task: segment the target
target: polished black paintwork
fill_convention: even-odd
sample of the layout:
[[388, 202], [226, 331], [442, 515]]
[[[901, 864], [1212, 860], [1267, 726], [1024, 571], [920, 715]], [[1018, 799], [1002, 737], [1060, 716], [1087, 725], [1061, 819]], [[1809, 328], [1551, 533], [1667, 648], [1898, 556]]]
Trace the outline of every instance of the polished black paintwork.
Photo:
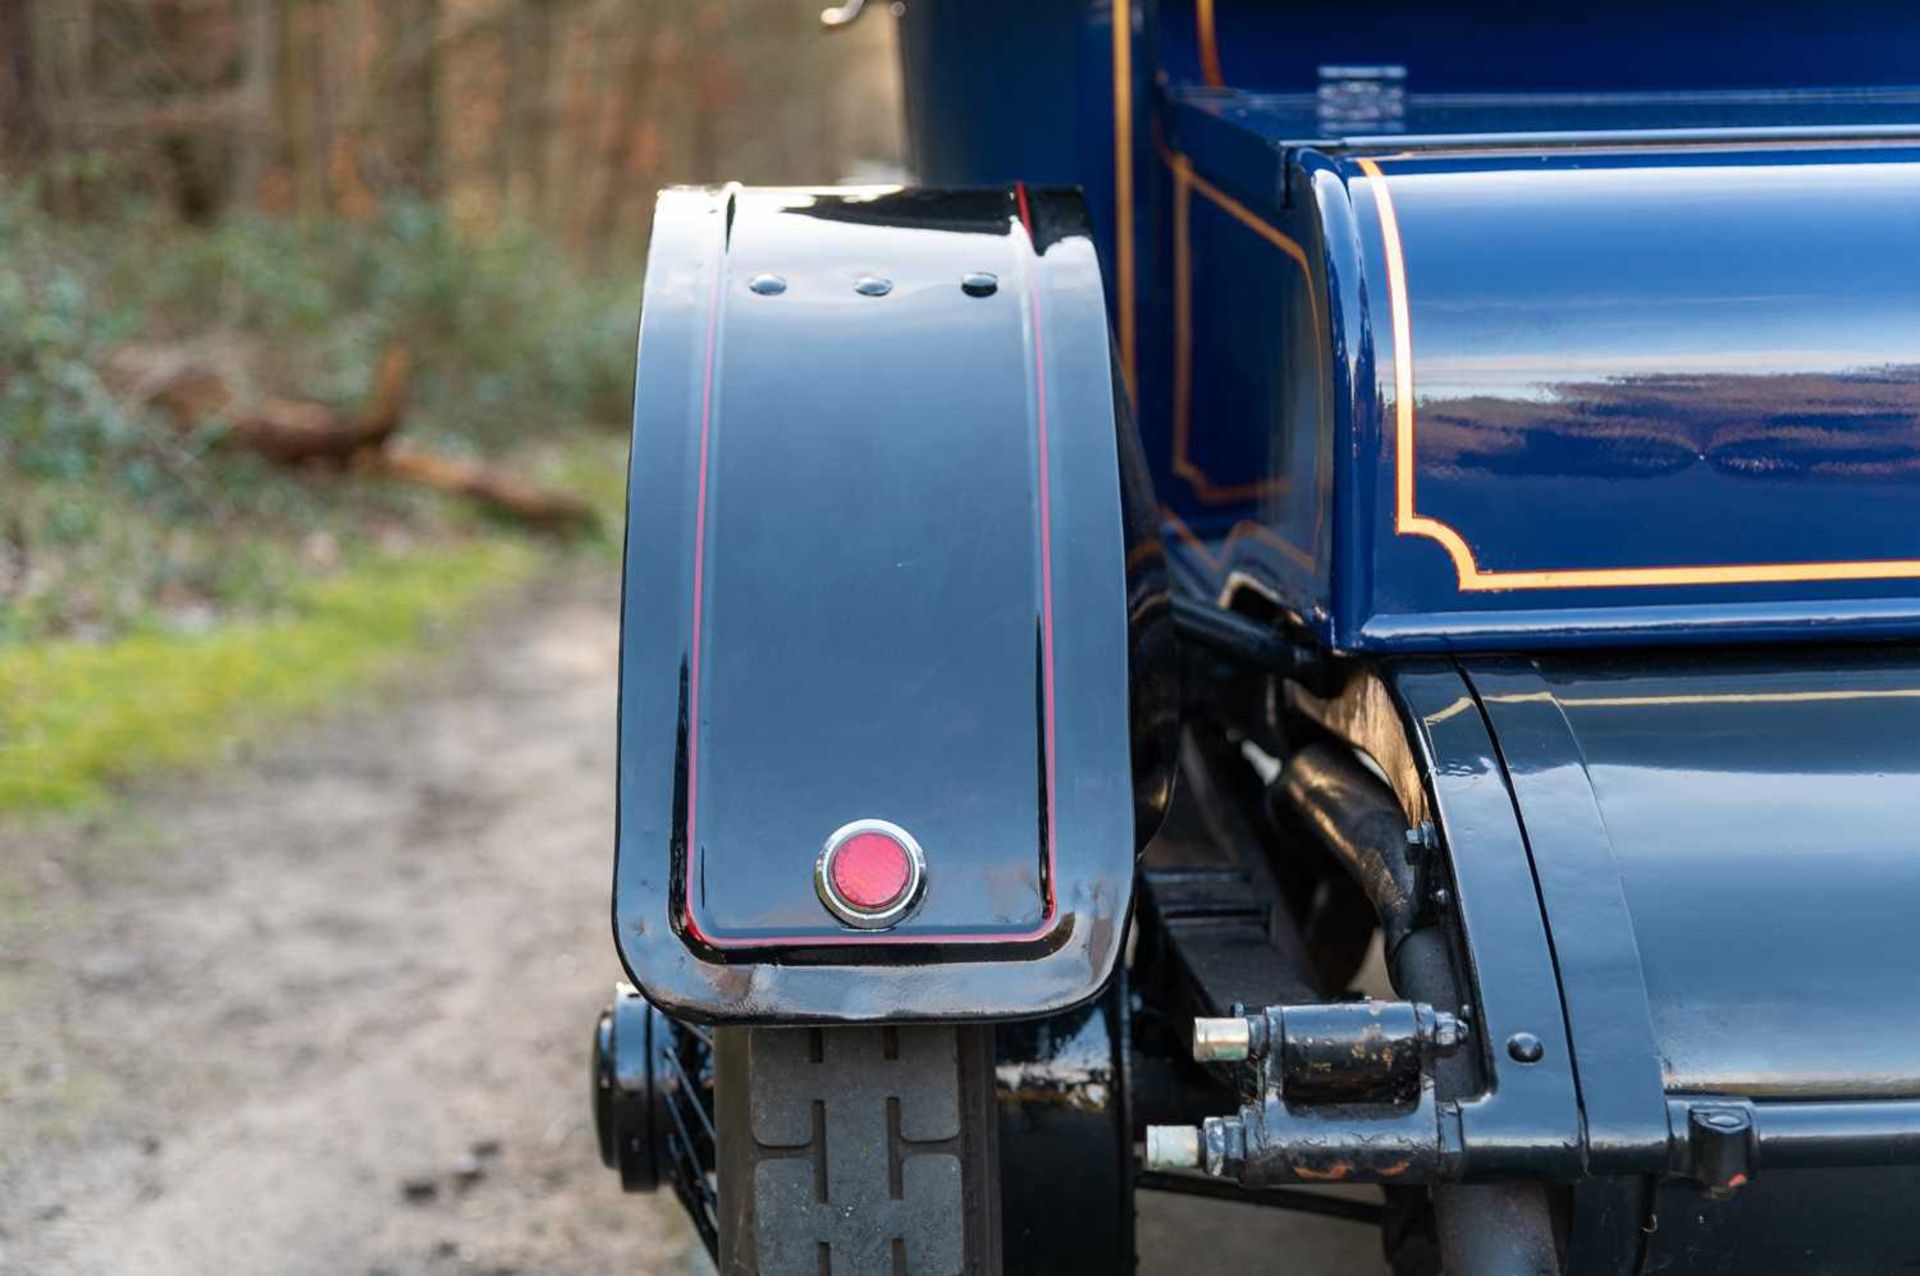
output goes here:
[[1645, 977], [1607, 827], [1566, 720], [1531, 664], [1515, 660], [1476, 662], [1471, 679], [1498, 738], [1508, 778], [1521, 811], [1540, 896], [1553, 935], [1585, 1115], [1589, 1165], [1602, 1172], [1646, 1172], [1662, 1166], [1669, 1131], [1656, 1041], [1647, 999]]
[[996, 1101], [999, 1119], [1003, 1276], [1048, 1276], [1069, 1271], [1126, 1273], [1133, 1269], [1133, 1178], [1127, 1045], [1129, 989], [1121, 971], [1098, 1000], [1059, 1016], [999, 1025], [996, 1031]]
[[[1807, 1098], [1920, 1098], [1920, 987], [1913, 978], [1913, 901], [1920, 896], [1920, 653], [1901, 648], [1776, 655], [1558, 657], [1467, 668], [1512, 773], [1553, 934], [1591, 1118], [1596, 1085], [1657, 1058], [1658, 1080], [1668, 1092]], [[1645, 1105], [1653, 1077], [1636, 1077], [1632, 1101]]]
[[[1014, 188], [951, 192], [722, 189], [667, 191], [658, 211], [641, 330], [632, 469], [622, 667], [620, 837], [614, 920], [623, 958], [648, 997], [680, 1014], [727, 1019], [986, 1018], [1046, 1011], [1089, 997], [1113, 967], [1129, 906], [1133, 855], [1164, 807], [1171, 698], [1163, 565], [1148, 519], [1127, 519], [1122, 493], [1124, 417], [1116, 397], [1098, 267], [1078, 196]], [[872, 817], [904, 826], [926, 850], [924, 902], [893, 930], [851, 933], [820, 907], [811, 881], [815, 855], [836, 827]]]
[[[1669, 1276], [1902, 1276], [1920, 1266], [1920, 1237], [1914, 1230], [1911, 1205], [1920, 1195], [1920, 1167], [1879, 1165], [1871, 1168], [1783, 1169], [1762, 1173], [1744, 1188], [1721, 1200], [1708, 1197], [1689, 1182], [1663, 1181], [1655, 1195], [1657, 1225], [1643, 1223], [1645, 1252], [1639, 1270]], [[1595, 1273], [1621, 1270], [1595, 1267]]]
[[[1920, 1049], [1907, 903], [1920, 891], [1920, 654], [1903, 647], [1820, 651], [1470, 659], [1463, 667], [1474, 714], [1489, 723], [1531, 858], [1564, 1003], [1583, 1118], [1586, 1172], [1574, 1195], [1567, 1270], [1610, 1273], [1635, 1260], [1651, 1272], [1904, 1271], [1919, 1253], [1909, 1227], [1891, 1224], [1920, 1164]], [[1748, 1126], [1719, 1165], [1701, 1163], [1692, 1126], [1712, 1110], [1739, 1112]], [[1476, 926], [1469, 943], [1485, 959], [1500, 960]], [[1455, 842], [1456, 863], [1476, 853]]]
[[[1468, 685], [1455, 666], [1413, 661], [1393, 668], [1389, 684], [1402, 711], [1433, 802], [1435, 820], [1447, 854], [1448, 907], [1463, 943], [1474, 995], [1473, 1044], [1490, 1081], [1484, 1094], [1459, 1104], [1457, 1125], [1465, 1172], [1574, 1177], [1582, 1163], [1582, 1121], [1550, 943], [1536, 896], [1531, 862], [1495, 745]], [[1504, 1043], [1521, 1032], [1540, 1039], [1545, 1051], [1537, 1063], [1520, 1063], [1509, 1054]]]

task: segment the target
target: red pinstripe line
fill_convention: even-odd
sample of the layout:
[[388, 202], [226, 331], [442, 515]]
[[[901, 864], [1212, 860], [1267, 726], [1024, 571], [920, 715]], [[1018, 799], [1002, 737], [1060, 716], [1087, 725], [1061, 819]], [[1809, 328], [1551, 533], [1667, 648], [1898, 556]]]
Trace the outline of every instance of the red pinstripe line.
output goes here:
[[720, 304], [720, 281], [725, 272], [726, 251], [724, 243], [713, 267], [705, 340], [698, 467], [689, 679], [689, 732], [687, 798], [686, 914], [689, 931], [702, 942], [711, 942], [699, 928], [693, 907], [695, 861], [697, 853], [697, 793], [699, 749], [702, 629], [703, 622], [704, 556], [713, 378]]
[[[1042, 665], [1046, 804], [1048, 817], [1046, 846], [1048, 870], [1043, 889], [1045, 905], [1043, 926], [1052, 919], [1055, 909], [1055, 822], [1057, 818], [1055, 744], [1053, 611], [1051, 557], [1050, 469], [1045, 354], [1039, 303], [1038, 244], [1033, 243], [1035, 268], [1029, 277], [1029, 307], [1033, 334], [1037, 403], [1038, 496], [1040, 520], [1042, 597]], [[1022, 224], [1033, 242], [1033, 228], [1025, 183], [1015, 184]]]

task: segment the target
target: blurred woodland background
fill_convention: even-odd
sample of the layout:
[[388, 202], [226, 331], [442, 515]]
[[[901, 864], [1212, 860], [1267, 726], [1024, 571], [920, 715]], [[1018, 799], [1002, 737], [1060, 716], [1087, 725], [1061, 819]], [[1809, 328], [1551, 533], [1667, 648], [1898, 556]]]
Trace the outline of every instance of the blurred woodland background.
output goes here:
[[887, 181], [901, 176], [901, 121], [890, 17], [823, 31], [818, 0], [0, 0], [0, 1276], [178, 1276], [214, 1272], [677, 1276], [711, 1269], [675, 1205], [627, 1196], [599, 1163], [582, 1070], [582, 1036], [620, 971], [607, 933], [623, 498], [635, 339], [654, 192], [670, 183]]
[[823, 32], [816, 0], [0, 0], [0, 808], [85, 805], [118, 777], [150, 763], [189, 760], [241, 716], [319, 701], [497, 581], [532, 571], [558, 532], [575, 545], [616, 546], [632, 349], [652, 199], [661, 185], [734, 179], [764, 183], [899, 180], [904, 159], [891, 20]]
[[34, 175], [48, 211], [66, 217], [110, 215], [136, 195], [188, 223], [207, 225], [240, 213], [369, 221], [397, 194], [442, 206], [462, 233], [484, 236], [534, 226], [576, 260], [639, 261], [654, 191], [664, 184], [749, 178], [764, 183], [841, 181], [862, 165], [898, 172], [900, 132], [889, 23], [867, 22], [829, 39], [808, 0], [8, 0], [0, 12], [0, 135], [10, 176]]

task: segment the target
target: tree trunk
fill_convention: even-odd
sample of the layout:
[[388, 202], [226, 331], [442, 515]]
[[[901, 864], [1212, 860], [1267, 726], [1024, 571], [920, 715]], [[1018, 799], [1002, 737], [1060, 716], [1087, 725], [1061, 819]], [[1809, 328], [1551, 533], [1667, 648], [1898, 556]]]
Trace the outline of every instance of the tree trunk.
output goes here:
[[509, 221], [527, 221], [535, 217], [542, 181], [542, 143], [552, 123], [546, 79], [550, 71], [554, 21], [551, 0], [512, 0], [507, 25], [508, 100], [501, 151], [503, 204]]
[[561, 239], [566, 222], [573, 160], [575, 113], [572, 109], [577, 96], [571, 47], [573, 43], [571, 23], [562, 20], [554, 24], [541, 77], [544, 125], [541, 141], [540, 188], [540, 222], [556, 240]]
[[610, 35], [607, 42], [613, 70], [609, 85], [606, 124], [598, 147], [599, 159], [583, 202], [590, 214], [584, 230], [586, 243], [593, 251], [607, 250], [616, 232], [630, 177], [630, 163], [638, 132], [645, 122], [644, 108], [650, 99], [655, 10], [643, 9], [621, 24], [622, 29]]
[[89, 68], [94, 15], [91, 0], [24, 0], [33, 9], [28, 23], [31, 38], [30, 79], [36, 105], [34, 111], [43, 128], [44, 156], [54, 162], [46, 174], [48, 206], [58, 215], [77, 216], [82, 210], [82, 196], [76, 163], [86, 143], [85, 124], [89, 103]]
[[240, 90], [243, 106], [233, 135], [233, 159], [227, 203], [229, 208], [251, 209], [257, 206], [260, 185], [268, 167], [274, 103], [276, 20], [279, 16], [273, 0], [243, 0], [241, 20], [244, 25]]
[[439, 38], [440, 0], [383, 0], [377, 7], [380, 49], [376, 66], [377, 94], [373, 117], [380, 132], [378, 150], [384, 161], [384, 186], [405, 190], [423, 198], [435, 198], [442, 189], [439, 104], [441, 77]]
[[284, 151], [291, 185], [294, 210], [304, 219], [314, 219], [325, 213], [325, 181], [316, 114], [314, 36], [308, 0], [277, 0], [279, 45], [278, 114], [284, 134]]
[[0, 166], [12, 171], [23, 171], [33, 167], [43, 146], [42, 123], [34, 73], [34, 6], [26, 0], [6, 0], [0, 3]]

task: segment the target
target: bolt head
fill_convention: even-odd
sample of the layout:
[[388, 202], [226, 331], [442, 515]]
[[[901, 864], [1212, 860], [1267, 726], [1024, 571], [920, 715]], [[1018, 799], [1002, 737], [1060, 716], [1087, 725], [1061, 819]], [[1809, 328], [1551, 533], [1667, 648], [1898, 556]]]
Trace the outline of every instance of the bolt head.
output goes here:
[[1544, 1057], [1545, 1049], [1543, 1042], [1534, 1034], [1527, 1032], [1518, 1032], [1511, 1035], [1507, 1042], [1507, 1050], [1511, 1058], [1520, 1063], [1531, 1064], [1539, 1061]]
[[961, 286], [964, 293], [971, 297], [984, 297], [992, 295], [997, 290], [998, 284], [997, 276], [989, 271], [970, 272], [962, 277]]
[[1203, 1163], [1203, 1147], [1200, 1129], [1190, 1126], [1148, 1126], [1146, 1133], [1144, 1162], [1148, 1170], [1174, 1170], [1199, 1168]]
[[865, 275], [856, 280], [854, 287], [856, 292], [864, 296], [877, 297], [884, 296], [892, 291], [893, 285], [891, 281], [885, 278], [873, 275]]
[[1200, 1062], [1233, 1062], [1247, 1059], [1251, 1051], [1251, 1026], [1245, 1017], [1228, 1018], [1195, 1018], [1193, 1025], [1193, 1058]]
[[754, 276], [749, 282], [750, 291], [760, 295], [779, 295], [787, 289], [787, 282], [782, 276], [771, 273], [762, 273]]

